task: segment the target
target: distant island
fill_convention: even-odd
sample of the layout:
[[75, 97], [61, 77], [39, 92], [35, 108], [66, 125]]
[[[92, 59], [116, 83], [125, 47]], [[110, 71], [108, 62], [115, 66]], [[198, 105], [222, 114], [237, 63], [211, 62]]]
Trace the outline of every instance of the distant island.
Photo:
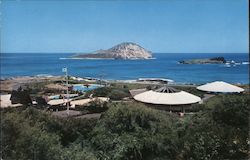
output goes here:
[[179, 61], [180, 64], [219, 64], [226, 63], [226, 61], [224, 57], [215, 57], [213, 58], [196, 59], [186, 60]]
[[92, 53], [86, 54], [79, 54], [72, 56], [72, 58], [76, 58], [91, 59], [148, 59], [152, 58], [152, 53], [149, 51], [148, 51], [142, 47], [135, 43], [129, 42], [126, 42], [119, 44], [109, 49], [105, 50], [98, 50]]

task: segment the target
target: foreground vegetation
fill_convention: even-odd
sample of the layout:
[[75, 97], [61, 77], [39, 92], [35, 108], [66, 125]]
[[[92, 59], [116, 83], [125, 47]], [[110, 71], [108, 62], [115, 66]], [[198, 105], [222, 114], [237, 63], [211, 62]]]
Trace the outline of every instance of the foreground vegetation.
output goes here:
[[47, 112], [28, 107], [1, 110], [1, 158], [6, 159], [16, 159], [20, 160], [35, 159], [65, 160], [102, 159], [175, 159], [179, 160], [190, 159], [247, 159], [249, 152], [248, 122], [249, 110], [249, 99], [248, 95], [219, 95], [211, 101], [198, 107], [202, 108], [198, 113], [181, 118], [174, 114], [169, 113], [148, 108], [141, 104], [133, 102], [131, 103], [112, 103], [108, 104], [108, 110], [102, 114], [101, 119], [75, 119], [71, 118], [61, 119], [52, 116]]

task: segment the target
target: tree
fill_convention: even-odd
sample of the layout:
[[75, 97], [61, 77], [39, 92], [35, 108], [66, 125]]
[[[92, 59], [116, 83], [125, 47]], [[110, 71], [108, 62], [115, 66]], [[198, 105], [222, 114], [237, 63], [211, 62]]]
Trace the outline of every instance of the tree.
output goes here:
[[[247, 95], [220, 95], [215, 103], [214, 102], [212, 110], [207, 110], [192, 117], [191, 120], [186, 123], [186, 127], [181, 131], [184, 137], [180, 139], [183, 143], [183, 153], [182, 158], [187, 159], [247, 159], [249, 145], [248, 144], [249, 140], [248, 133], [248, 124], [249, 104], [249, 100]], [[207, 107], [205, 108], [211, 108], [211, 106]]]
[[72, 144], [68, 147], [64, 148], [63, 153], [62, 159], [65, 160], [97, 160], [96, 156], [94, 154], [89, 148], [83, 147], [79, 144], [75, 143]]
[[47, 104], [46, 100], [42, 97], [36, 97], [36, 101], [38, 105], [47, 105]]
[[29, 91], [21, 88], [20, 86], [17, 91], [15, 90], [12, 91], [10, 101], [11, 99], [12, 104], [15, 104], [20, 103], [26, 105], [32, 104], [32, 101], [29, 94]]
[[22, 160], [31, 159], [48, 159], [55, 160], [60, 159], [61, 146], [60, 144], [59, 137], [54, 133], [49, 133], [43, 130], [39, 127], [43, 124], [38, 122], [37, 123], [33, 123], [25, 116], [24, 111], [19, 112], [15, 111], [16, 112], [4, 113], [1, 121], [3, 140], [1, 143], [4, 149], [3, 154], [3, 159], [18, 159]]
[[100, 158], [115, 159], [149, 159], [156, 158], [175, 159], [176, 151], [175, 141], [176, 139], [176, 135], [172, 127], [172, 122], [174, 121], [174, 117], [165, 114], [155, 110], [147, 108], [145, 106], [138, 103], [132, 104], [124, 104], [114, 104], [108, 107], [109, 109], [101, 118], [94, 129], [91, 136], [91, 142], [96, 150]]
[[77, 143], [73, 143], [80, 137], [85, 138], [90, 131], [94, 126], [93, 121], [87, 120], [87, 121], [79, 119], [80, 120], [70, 119], [58, 119], [48, 114], [40, 112], [36, 109], [32, 108], [26, 108], [23, 110], [18, 110], [14, 109], [6, 111], [1, 111], [3, 116], [1, 119], [1, 135], [4, 135], [1, 139], [1, 145], [3, 149], [2, 159], [18, 159], [22, 160], [31, 159], [37, 159], [41, 160], [46, 159], [54, 160], [77, 159], [94, 159], [95, 157], [88, 148], [82, 147]]
[[116, 89], [113, 89], [108, 95], [111, 100], [121, 100], [126, 97], [129, 97], [130, 95], [127, 89], [120, 90]]
[[84, 109], [88, 111], [88, 113], [100, 113], [106, 111], [108, 109], [107, 102], [104, 102], [98, 99], [97, 99], [93, 101], [91, 101], [87, 106], [86, 105]]

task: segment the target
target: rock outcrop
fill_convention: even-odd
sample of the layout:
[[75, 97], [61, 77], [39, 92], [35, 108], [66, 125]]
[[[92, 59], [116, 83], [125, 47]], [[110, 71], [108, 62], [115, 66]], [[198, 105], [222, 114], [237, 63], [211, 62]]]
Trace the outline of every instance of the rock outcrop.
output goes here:
[[148, 51], [142, 47], [137, 44], [129, 42], [125, 42], [120, 44], [119, 44], [109, 49], [105, 50], [99, 50], [89, 54], [78, 54], [73, 56], [73, 58], [90, 58], [97, 59], [101, 58], [106, 59], [147, 59], [152, 58], [152, 55], [150, 51]]
[[179, 63], [184, 64], [217, 64], [226, 63], [226, 61], [224, 57], [215, 57], [213, 58], [199, 59], [195, 59], [187, 60], [179, 61]]

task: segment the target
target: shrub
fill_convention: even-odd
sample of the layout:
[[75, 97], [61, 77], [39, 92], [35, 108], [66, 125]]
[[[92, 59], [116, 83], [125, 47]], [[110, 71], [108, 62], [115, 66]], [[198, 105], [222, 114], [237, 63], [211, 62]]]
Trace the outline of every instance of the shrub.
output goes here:
[[90, 113], [100, 113], [106, 111], [108, 109], [107, 104], [107, 102], [103, 102], [99, 100], [93, 100], [95, 101], [91, 101], [85, 108], [85, 110], [86, 110]]
[[248, 151], [248, 144], [249, 140], [248, 133], [248, 126], [249, 100], [247, 95], [219, 95], [217, 99], [213, 103], [213, 108], [209, 102], [209, 108], [206, 103], [204, 107], [210, 109], [193, 116], [191, 119], [186, 125], [183, 130], [182, 135], [186, 135], [181, 139], [183, 142], [182, 146], [184, 146], [183, 151], [183, 155], [184, 159], [243, 159], [247, 159]]
[[76, 143], [72, 144], [68, 147], [63, 150], [62, 159], [63, 160], [97, 160], [96, 156], [95, 156], [89, 148], [83, 147], [79, 144]]
[[90, 149], [83, 146], [85, 145], [79, 146], [77, 139], [81, 138], [86, 139], [91, 130], [95, 126], [96, 120], [76, 119], [62, 119], [56, 118], [48, 114], [44, 113], [32, 108], [27, 108], [22, 110], [16, 109], [1, 110], [3, 117], [1, 117], [1, 135], [3, 136], [0, 140], [1, 145], [3, 149], [2, 152], [1, 158], [6, 159], [18, 159], [22, 160], [31, 159], [49, 159], [53, 160], [74, 159], [95, 159], [95, 157]]
[[98, 88], [94, 90], [86, 92], [85, 97], [88, 97], [92, 94], [97, 97], [100, 96], [100, 97], [104, 97], [109, 96], [107, 95], [111, 92], [111, 88], [107, 87], [102, 87], [104, 88]]
[[29, 107], [1, 109], [1, 133], [2, 137], [0, 140], [3, 150], [2, 158], [5, 159], [70, 159], [161, 159], [176, 159], [180, 160], [187, 159], [247, 159], [249, 152], [249, 124], [248, 120], [249, 106], [249, 96], [244, 95], [218, 95], [207, 103], [195, 107], [205, 107], [199, 112], [192, 115], [186, 115], [182, 118], [178, 118], [173, 114], [148, 108], [144, 105], [140, 103], [119, 103], [103, 104], [97, 101], [92, 103], [88, 106], [90, 111], [97, 112], [104, 108], [108, 110], [102, 114], [99, 120], [93, 119], [56, 118], [48, 114]]
[[42, 97], [36, 97], [36, 101], [38, 105], [47, 105], [47, 104], [46, 100]]
[[21, 112], [5, 113], [3, 117], [1, 117], [1, 131], [3, 136], [4, 136], [3, 140], [4, 140], [1, 144], [4, 149], [2, 157], [4, 159], [18, 159], [22, 160], [31, 159], [48, 159], [55, 160], [60, 159], [61, 150], [59, 138], [56, 134], [44, 132], [40, 127], [41, 123], [38, 122], [34, 123], [31, 122], [30, 119], [23, 114], [26, 110]]
[[111, 91], [108, 95], [111, 100], [121, 100], [126, 97], [129, 97], [130, 95], [127, 90], [121, 90], [115, 89]]
[[243, 128], [247, 126], [248, 126], [248, 122], [250, 107], [250, 101], [248, 97], [248, 95], [242, 96], [244, 95], [221, 95], [220, 97], [221, 101], [216, 104], [215, 105], [212, 113], [213, 117], [213, 118], [217, 123], [221, 123], [229, 125], [233, 127], [236, 127]]
[[174, 88], [176, 88], [176, 89], [185, 91], [200, 97], [202, 98], [204, 94], [204, 92], [197, 90], [196, 87], [186, 87], [182, 86], [184, 87], [179, 86]]
[[123, 85], [124, 90], [125, 89], [128, 89], [128, 86], [127, 85]]
[[13, 90], [11, 94], [11, 98], [10, 99], [12, 104], [15, 104], [20, 103], [25, 105], [32, 104], [32, 101], [30, 97], [29, 92], [28, 90], [23, 90], [20, 86], [17, 91]]
[[147, 108], [143, 105], [137, 103], [135, 104], [112, 104], [107, 112], [103, 114], [93, 131], [91, 141], [98, 154], [100, 158], [115, 159], [150, 159], [155, 158], [174, 159], [176, 154], [176, 147], [175, 145], [176, 135], [172, 127], [173, 117], [152, 109]]
[[89, 97], [92, 93], [94, 97], [108, 97], [113, 100], [120, 100], [126, 97], [129, 97], [130, 95], [128, 89], [129, 88], [121, 88], [117, 89], [119, 88], [108, 87], [104, 87], [102, 88], [98, 88], [94, 90], [90, 91], [88, 91], [85, 95], [85, 97]]

